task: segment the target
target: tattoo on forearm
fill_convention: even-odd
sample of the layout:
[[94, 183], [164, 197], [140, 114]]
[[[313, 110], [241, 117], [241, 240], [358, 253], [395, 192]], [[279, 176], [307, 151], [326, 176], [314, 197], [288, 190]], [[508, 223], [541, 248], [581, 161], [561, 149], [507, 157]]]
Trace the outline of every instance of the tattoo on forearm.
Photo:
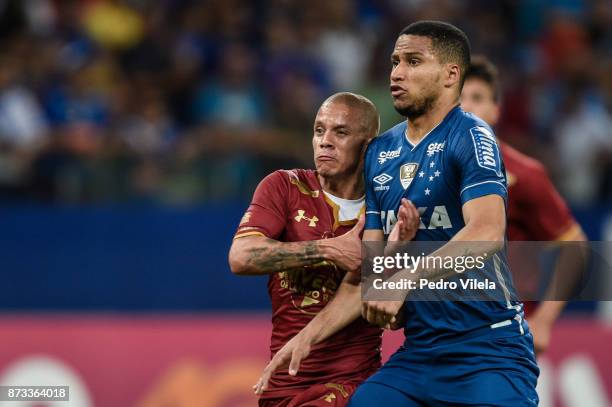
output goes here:
[[265, 247], [255, 247], [247, 249], [247, 264], [252, 267], [269, 272], [283, 271], [289, 269], [311, 265], [324, 260], [315, 241], [310, 242], [302, 242], [290, 244], [285, 244], [281, 243], [268, 245]]

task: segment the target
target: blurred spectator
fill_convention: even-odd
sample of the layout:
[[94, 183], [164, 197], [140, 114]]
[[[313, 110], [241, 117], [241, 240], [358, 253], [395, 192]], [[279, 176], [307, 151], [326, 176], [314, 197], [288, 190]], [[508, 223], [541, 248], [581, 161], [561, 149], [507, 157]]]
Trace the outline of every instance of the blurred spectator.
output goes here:
[[20, 68], [17, 61], [3, 57], [0, 61], [0, 141], [22, 148], [32, 146], [43, 139], [47, 135], [48, 127], [47, 121], [36, 97], [28, 87], [24, 86], [18, 76]]
[[143, 17], [123, 2], [118, 0], [104, 0], [90, 3], [84, 10], [83, 20], [83, 24], [88, 35], [100, 44], [105, 47], [113, 49], [126, 49], [134, 46], [139, 43], [143, 36]]
[[[368, 65], [370, 62], [372, 45], [374, 40], [372, 35], [368, 36], [361, 32], [361, 28], [357, 19], [357, 3], [350, 0], [340, 0], [327, 3], [327, 7], [324, 11], [326, 15], [316, 16], [320, 19], [325, 19], [326, 27], [317, 33], [317, 39], [310, 51], [312, 55], [318, 55], [329, 70], [332, 83], [336, 90], [354, 89], [362, 84], [365, 79]], [[309, 27], [314, 25], [315, 21], [307, 21], [304, 26]]]
[[194, 105], [194, 113], [197, 121], [218, 126], [230, 126], [238, 130], [261, 126], [266, 118], [264, 95], [255, 77], [256, 60], [252, 50], [245, 44], [231, 44], [226, 47], [222, 53], [217, 75], [207, 81], [202, 86], [195, 98]]
[[606, 109], [598, 95], [586, 87], [580, 79], [574, 83], [570, 83], [562, 103], [559, 119], [554, 129], [555, 140], [559, 150], [560, 161], [569, 165], [567, 169], [559, 179], [562, 190], [569, 199], [575, 203], [583, 205], [596, 200], [599, 187], [605, 181], [602, 177], [606, 175], [604, 172], [612, 156], [612, 117]]
[[158, 93], [152, 90], [147, 94], [142, 94], [140, 104], [134, 106], [134, 112], [121, 118], [116, 130], [132, 150], [144, 155], [155, 155], [166, 151], [176, 135], [176, 131], [162, 99]]

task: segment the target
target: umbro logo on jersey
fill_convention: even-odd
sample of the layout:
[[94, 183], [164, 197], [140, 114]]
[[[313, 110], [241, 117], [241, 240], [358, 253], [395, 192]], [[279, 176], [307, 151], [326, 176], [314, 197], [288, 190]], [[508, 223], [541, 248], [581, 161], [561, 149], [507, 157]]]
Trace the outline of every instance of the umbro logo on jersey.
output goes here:
[[385, 173], [383, 173], [373, 178], [373, 181], [380, 185], [383, 185], [390, 181], [393, 177]]
[[379, 153], [378, 160], [379, 164], [383, 164], [384, 163], [388, 160], [396, 158], [400, 156], [400, 153], [402, 148], [401, 146], [396, 150], [382, 151]]
[[389, 190], [390, 187], [388, 185], [384, 185], [394, 178], [393, 177], [385, 173], [383, 173], [371, 179], [379, 185], [375, 187], [374, 186], [374, 191], [380, 191]]
[[430, 143], [427, 148], [427, 155], [430, 157], [434, 155], [435, 153], [443, 151], [445, 144], [445, 142], [440, 143], [434, 142], [435, 143]]

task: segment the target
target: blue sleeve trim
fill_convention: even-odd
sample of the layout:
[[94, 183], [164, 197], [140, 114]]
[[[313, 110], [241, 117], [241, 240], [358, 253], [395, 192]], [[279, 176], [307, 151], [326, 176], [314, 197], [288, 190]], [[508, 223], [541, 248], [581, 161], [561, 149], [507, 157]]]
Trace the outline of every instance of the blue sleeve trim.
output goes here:
[[364, 229], [383, 229], [381, 220], [379, 212], [371, 211], [367, 211], [366, 214], [365, 226]]

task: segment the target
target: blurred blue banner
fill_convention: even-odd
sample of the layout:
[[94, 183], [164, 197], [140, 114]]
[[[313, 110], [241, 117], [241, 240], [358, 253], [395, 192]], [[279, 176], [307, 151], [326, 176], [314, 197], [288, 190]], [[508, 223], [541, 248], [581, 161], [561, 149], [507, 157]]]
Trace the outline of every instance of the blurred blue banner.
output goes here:
[[231, 274], [227, 262], [227, 255], [235, 227], [245, 209], [245, 204], [224, 204], [185, 209], [129, 207], [115, 208], [1, 208], [0, 213], [0, 268], [2, 277], [0, 306], [4, 311], [17, 310], [178, 310], [255, 309], [269, 307], [265, 278], [240, 278]]
[[[269, 306], [265, 277], [238, 277], [231, 274], [227, 262], [227, 255], [234, 230], [247, 205], [243, 203], [224, 203], [188, 208], [176, 208], [141, 206], [103, 207], [1, 207], [0, 212], [0, 266], [2, 281], [0, 292], [0, 308], [4, 311], [120, 310], [133, 311], [267, 310]], [[609, 214], [605, 207], [576, 212], [577, 217], [592, 240], [601, 239], [601, 228]]]

